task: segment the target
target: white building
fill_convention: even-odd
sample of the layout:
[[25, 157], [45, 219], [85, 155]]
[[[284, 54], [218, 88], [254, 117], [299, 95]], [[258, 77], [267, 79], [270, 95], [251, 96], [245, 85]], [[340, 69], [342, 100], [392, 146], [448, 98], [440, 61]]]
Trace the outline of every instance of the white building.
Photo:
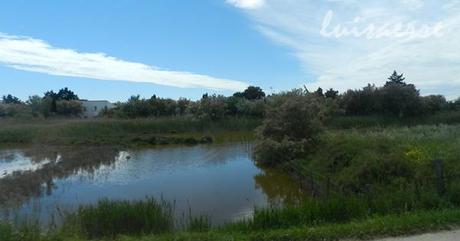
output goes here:
[[104, 110], [111, 109], [115, 107], [115, 105], [108, 101], [102, 100], [80, 100], [83, 110], [82, 116], [85, 118], [93, 118], [99, 116], [100, 113]]

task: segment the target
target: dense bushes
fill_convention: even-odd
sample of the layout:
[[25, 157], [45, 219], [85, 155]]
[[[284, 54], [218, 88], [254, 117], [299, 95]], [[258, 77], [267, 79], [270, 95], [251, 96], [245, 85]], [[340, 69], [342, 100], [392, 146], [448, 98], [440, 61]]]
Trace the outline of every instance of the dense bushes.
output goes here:
[[265, 109], [265, 102], [261, 99], [248, 99], [243, 96], [236, 96], [227, 97], [220, 95], [212, 95], [204, 94], [200, 100], [194, 101], [182, 98], [178, 100], [159, 98], [155, 96], [149, 99], [143, 99], [138, 96], [133, 96], [126, 102], [118, 103], [116, 108], [105, 113], [105, 116], [126, 118], [182, 116], [187, 115], [193, 116], [200, 119], [211, 120], [220, 120], [226, 117], [263, 117]]
[[[406, 84], [404, 76], [395, 71], [384, 86], [380, 87], [370, 84], [360, 90], [349, 90], [340, 95], [337, 90], [330, 89], [324, 92], [321, 88], [310, 94], [314, 95], [338, 116], [379, 116], [397, 118], [411, 118], [432, 115], [442, 111], [451, 111], [460, 110], [460, 100], [450, 102], [440, 95], [420, 96], [419, 90], [412, 84]], [[124, 102], [118, 102], [115, 109], [105, 110], [101, 115], [112, 118], [138, 118], [182, 116], [186, 115], [208, 120], [218, 120], [228, 117], [250, 117], [263, 118], [268, 108], [273, 110], [274, 104], [292, 97], [296, 99], [295, 95], [283, 93], [273, 94], [267, 96], [260, 87], [250, 86], [245, 90], [229, 96], [204, 94], [201, 99], [194, 101], [183, 98], [176, 100], [165, 98], [160, 98], [155, 95], [148, 99], [138, 96], [133, 96]], [[77, 116], [82, 111], [77, 102], [78, 97], [75, 93], [65, 87], [58, 92], [49, 91], [45, 93], [44, 97], [32, 96], [25, 103], [13, 96], [9, 95], [3, 97], [2, 106], [0, 106], [0, 117], [41, 117], [47, 117], [55, 115], [64, 116]]]
[[79, 115], [83, 110], [82, 106], [76, 94], [67, 88], [63, 88], [57, 93], [50, 91], [46, 92], [43, 97], [35, 95], [30, 97], [26, 102], [21, 102], [18, 98], [11, 95], [4, 96], [3, 100], [0, 104], [0, 117], [6, 117], [23, 118], [25, 119], [35, 117], [42, 117], [46, 118], [53, 115], [57, 116], [74, 117]]
[[395, 71], [386, 84], [382, 87], [377, 87], [374, 85], [369, 85], [360, 90], [349, 90], [340, 97], [340, 104], [347, 115], [381, 115], [398, 117], [398, 118], [419, 116], [433, 114], [439, 111], [456, 109], [454, 102], [450, 103], [441, 95], [420, 96], [419, 92], [414, 85], [405, 83], [405, 79], [402, 74], [400, 75]]
[[256, 160], [262, 163], [273, 164], [290, 160], [297, 158], [309, 152], [317, 140], [318, 135], [322, 128], [322, 122], [329, 111], [323, 98], [303, 90], [295, 90], [274, 97], [268, 108], [265, 120], [262, 125], [258, 130], [258, 142], [255, 149]]

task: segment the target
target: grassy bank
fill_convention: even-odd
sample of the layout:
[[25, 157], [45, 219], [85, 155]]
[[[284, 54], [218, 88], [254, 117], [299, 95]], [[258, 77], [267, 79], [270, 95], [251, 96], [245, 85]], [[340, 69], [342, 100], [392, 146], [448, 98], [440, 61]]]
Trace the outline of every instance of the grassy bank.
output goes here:
[[[450, 229], [460, 226], [460, 209], [452, 208], [421, 210], [383, 215], [374, 214], [363, 217], [355, 217], [349, 216], [345, 219], [320, 219], [328, 214], [311, 212], [312, 208], [301, 207], [297, 208], [292, 207], [287, 209], [256, 211], [255, 217], [247, 220], [218, 227], [211, 227], [206, 217], [190, 218], [184, 220], [174, 220], [171, 210], [172, 206], [167, 202], [150, 199], [145, 201], [129, 202], [100, 201], [97, 205], [81, 207], [76, 213], [66, 215], [63, 226], [58, 228], [42, 229], [38, 223], [34, 222], [22, 223], [15, 225], [4, 223], [0, 225], [0, 241], [61, 241], [112, 240], [126, 241], [137, 240], [153, 241], [186, 240], [296, 240], [325, 240], [366, 239], [399, 235], [403, 235]], [[350, 209], [350, 201], [338, 205], [345, 210], [331, 209], [325, 212], [335, 217], [346, 213], [351, 214], [355, 212]], [[319, 221], [296, 222], [291, 214], [299, 213]], [[273, 224], [283, 222], [287, 220], [291, 221], [290, 225], [274, 226], [260, 226], [260, 222]], [[321, 204], [317, 202], [316, 207], [323, 205], [327, 208], [332, 204]], [[178, 222], [185, 225], [177, 226]]]
[[305, 175], [315, 174], [315, 179], [328, 179], [342, 190], [346, 190], [356, 193], [367, 193], [372, 192], [376, 193], [402, 191], [417, 193], [435, 190], [439, 178], [433, 165], [433, 160], [438, 160], [443, 164], [442, 182], [447, 190], [445, 195], [460, 196], [460, 151], [458, 147], [460, 143], [460, 125], [440, 125], [434, 126], [397, 127], [341, 130], [330, 130], [323, 134], [317, 149], [302, 159], [290, 162]]
[[402, 127], [406, 126], [429, 125], [433, 125], [444, 124], [449, 125], [456, 124], [460, 124], [460, 111], [445, 111], [443, 112], [439, 112], [435, 114], [423, 116], [414, 117], [410, 117], [400, 118], [396, 117], [379, 115], [357, 116], [337, 116], [333, 117], [329, 120], [327, 124], [330, 128], [337, 129], [365, 128], [376, 127]]
[[173, 144], [194, 144], [208, 141], [207, 137], [220, 140], [219, 133], [225, 132], [252, 131], [260, 124], [261, 119], [239, 118], [232, 118], [219, 121], [212, 121], [200, 120], [189, 118], [178, 118], [142, 119], [126, 120], [116, 119], [74, 120], [48, 120], [28, 121], [6, 120], [0, 121], [0, 145], [33, 144], [72, 145], [80, 144], [85, 145], [99, 144], [116, 145], [150, 145]]

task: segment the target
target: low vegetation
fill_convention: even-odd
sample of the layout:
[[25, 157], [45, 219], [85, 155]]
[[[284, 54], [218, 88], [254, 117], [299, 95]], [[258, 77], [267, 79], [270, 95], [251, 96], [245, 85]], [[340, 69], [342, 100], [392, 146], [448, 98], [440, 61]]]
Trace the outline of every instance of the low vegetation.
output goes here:
[[256, 210], [254, 218], [212, 228], [205, 217], [189, 218], [183, 227], [176, 226], [182, 221], [174, 218], [171, 211], [173, 206], [169, 203], [150, 199], [143, 201], [110, 201], [104, 200], [93, 206], [82, 206], [75, 214], [65, 214], [63, 226], [55, 226], [45, 229], [36, 222], [14, 224], [8, 223], [0, 223], [0, 241], [72, 241], [95, 240], [116, 240], [120, 241], [137, 240], [161, 241], [178, 240], [300, 240], [320, 241], [327, 240], [337, 240], [345, 238], [365, 239], [448, 229], [460, 224], [460, 209], [435, 207], [429, 210], [420, 210], [409, 212], [403, 211], [385, 215], [367, 214], [366, 207], [359, 206], [368, 201], [343, 198], [333, 198], [324, 203], [319, 200], [311, 200], [302, 206], [277, 209]]
[[0, 120], [0, 145], [25, 144], [77, 145], [90, 145], [94, 144], [105, 145], [139, 146], [152, 145], [175, 144], [189, 144], [208, 143], [221, 138], [220, 133], [248, 131], [252, 130], [260, 124], [260, 119], [248, 118], [234, 118], [217, 121], [202, 120], [184, 117], [182, 118], [133, 119], [124, 120], [120, 119], [71, 120], [56, 120], [28, 121]]
[[[454, 103], [448, 104], [441, 96], [420, 97], [414, 85], [404, 83], [404, 77], [395, 72], [384, 87], [369, 86], [361, 90], [349, 91], [341, 96], [335, 95], [331, 89], [325, 96], [322, 91], [312, 92], [298, 90], [285, 93], [278, 103], [269, 106], [263, 124], [258, 130], [255, 156], [259, 164], [283, 169], [301, 182], [316, 198], [314, 202], [301, 203], [293, 208], [271, 209], [256, 212], [251, 229], [261, 226], [270, 229], [287, 228], [296, 224], [309, 226], [319, 223], [328, 223], [347, 222], [381, 216], [458, 208], [460, 192], [460, 153], [457, 148], [460, 141], [458, 118]], [[259, 214], [262, 221], [257, 222]], [[339, 98], [338, 102], [330, 99]]]

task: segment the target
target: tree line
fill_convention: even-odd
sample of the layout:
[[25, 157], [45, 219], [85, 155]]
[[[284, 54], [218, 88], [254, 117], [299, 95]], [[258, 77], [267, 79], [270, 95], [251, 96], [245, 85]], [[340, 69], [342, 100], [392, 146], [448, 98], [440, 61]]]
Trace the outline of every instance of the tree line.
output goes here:
[[45, 92], [43, 96], [34, 95], [29, 97], [27, 101], [22, 101], [18, 98], [9, 94], [2, 97], [2, 101], [0, 103], [0, 118], [10, 117], [27, 118], [47, 118], [51, 116], [70, 116], [77, 117], [83, 110], [81, 103], [79, 101], [79, 97], [72, 91], [67, 88], [62, 88], [58, 92], [50, 91]]
[[414, 118], [432, 115], [441, 111], [460, 111], [460, 99], [453, 101], [447, 101], [445, 97], [440, 95], [421, 96], [418, 89], [412, 84], [406, 83], [404, 76], [395, 71], [381, 88], [371, 84], [359, 90], [349, 90], [341, 94], [332, 89], [325, 92], [320, 88], [312, 93], [305, 88], [273, 95], [267, 103], [264, 121], [257, 131], [257, 143], [255, 149], [255, 156], [257, 161], [272, 165], [305, 157], [320, 141], [320, 134], [325, 128], [331, 119], [341, 116], [368, 116], [375, 115], [397, 119]]
[[[100, 116], [112, 118], [143, 118], [181, 116], [191, 116], [204, 119], [217, 120], [229, 117], [250, 117], [261, 118], [267, 115], [267, 111], [281, 106], [280, 101], [289, 99], [298, 100], [299, 96], [310, 96], [308, 101], [318, 101], [327, 106], [329, 112], [339, 115], [355, 116], [374, 115], [390, 116], [400, 118], [434, 114], [439, 111], [460, 110], [460, 99], [453, 101], [447, 101], [445, 97], [440, 95], [421, 96], [415, 85], [406, 83], [404, 76], [395, 71], [388, 79], [385, 85], [380, 87], [370, 84], [360, 89], [347, 91], [341, 94], [332, 88], [324, 92], [320, 87], [315, 92], [307, 89], [300, 89], [268, 95], [259, 87], [251, 86], [244, 91], [235, 93], [230, 96], [204, 94], [201, 99], [194, 101], [184, 98], [176, 100], [168, 98], [161, 98], [155, 95], [149, 98], [142, 98], [138, 95], [130, 97], [127, 101], [116, 103], [116, 108], [103, 111]], [[63, 88], [57, 92], [49, 91], [42, 96], [32, 96], [24, 102], [12, 95], [3, 96], [0, 106], [0, 117], [29, 117], [46, 118], [56, 116], [79, 117], [83, 110], [79, 97], [72, 91], [67, 88]], [[312, 103], [302, 103], [306, 105]]]

